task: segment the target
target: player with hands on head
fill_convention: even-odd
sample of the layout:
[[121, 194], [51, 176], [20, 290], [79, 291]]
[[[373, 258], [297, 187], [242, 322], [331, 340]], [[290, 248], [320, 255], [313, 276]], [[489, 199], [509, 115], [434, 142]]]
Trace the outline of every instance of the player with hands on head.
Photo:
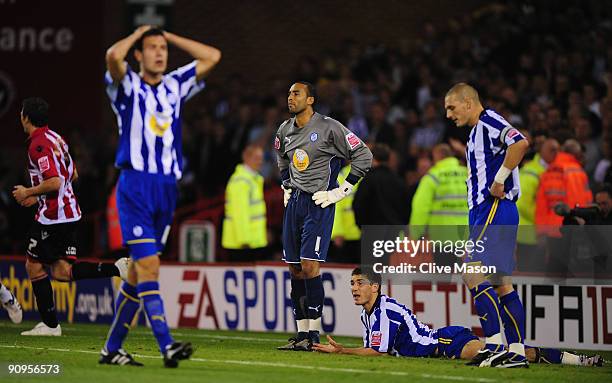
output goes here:
[[[129, 280], [122, 285], [117, 299], [115, 316], [98, 363], [120, 365], [140, 365], [121, 347], [142, 301], [166, 367], [177, 367], [179, 360], [188, 359], [193, 351], [190, 342], [174, 342], [168, 327], [158, 281], [160, 263], [159, 256], [165, 247], [177, 199], [177, 181], [181, 179], [183, 168], [181, 114], [184, 103], [204, 88], [204, 77], [220, 62], [221, 52], [214, 47], [150, 26], [141, 26], [128, 36], [116, 42], [106, 52], [106, 90], [117, 119], [120, 137], [114, 165], [122, 170], [117, 185], [117, 204], [123, 240], [128, 247], [133, 261], [129, 274]], [[169, 43], [191, 55], [193, 61], [166, 74]], [[138, 72], [134, 71], [124, 59], [134, 46], [134, 57], [139, 65]]]

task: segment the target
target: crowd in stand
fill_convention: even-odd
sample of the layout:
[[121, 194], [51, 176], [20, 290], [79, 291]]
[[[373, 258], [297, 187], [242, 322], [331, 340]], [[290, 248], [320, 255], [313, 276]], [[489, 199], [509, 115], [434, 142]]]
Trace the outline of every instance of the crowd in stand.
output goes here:
[[[408, 42], [401, 40], [382, 44], [346, 41], [334, 50], [314, 52], [312, 56], [297, 58], [292, 78], [269, 78], [267, 92], [253, 95], [246, 76], [234, 75], [223, 81], [222, 87], [212, 85], [195, 100], [183, 123], [186, 170], [181, 185], [181, 205], [189, 204], [199, 199], [221, 194], [246, 145], [257, 144], [264, 148], [264, 163], [261, 170], [267, 188], [278, 188], [278, 173], [272, 143], [279, 124], [289, 116], [286, 107], [286, 91], [294, 80], [305, 80], [317, 85], [316, 110], [340, 121], [368, 144], [385, 143], [392, 149], [388, 167], [405, 181], [406, 189], [413, 193], [420, 179], [432, 165], [431, 148], [442, 142], [450, 143], [461, 159], [460, 149], [469, 129], [457, 129], [444, 118], [443, 100], [446, 92], [455, 82], [466, 81], [479, 90], [483, 105], [494, 109], [530, 137], [542, 136], [553, 137], [561, 144], [572, 138], [580, 144], [584, 153], [581, 160], [593, 189], [612, 180], [612, 133], [610, 129], [612, 122], [612, 20], [603, 10], [581, 2], [551, 2], [492, 4], [443, 25], [424, 22], [420, 39]], [[79, 168], [80, 180], [77, 192], [83, 212], [103, 211], [116, 176], [112, 166], [116, 136], [108, 135], [105, 143], [81, 131], [68, 139]], [[19, 183], [20, 172], [5, 159], [0, 175], [0, 253], [20, 253], [24, 245], [20, 239], [29, 222], [10, 199], [12, 185]]]

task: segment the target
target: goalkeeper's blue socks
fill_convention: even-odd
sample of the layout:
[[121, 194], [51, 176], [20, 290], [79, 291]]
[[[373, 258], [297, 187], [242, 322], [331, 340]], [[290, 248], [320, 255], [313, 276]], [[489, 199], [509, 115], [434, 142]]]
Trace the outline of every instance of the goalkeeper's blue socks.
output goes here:
[[498, 296], [490, 282], [486, 281], [476, 287], [469, 290], [474, 300], [475, 308], [480, 320], [481, 326], [484, 332], [485, 338], [486, 348], [496, 352], [503, 350], [503, 346], [501, 334], [501, 329]]
[[296, 321], [297, 331], [297, 337], [298, 341], [308, 338], [308, 318], [306, 312], [306, 287], [304, 279], [295, 279], [291, 278], [291, 291], [290, 295], [293, 308], [294, 317]]
[[107, 340], [105, 345], [105, 349], [110, 352], [114, 352], [121, 348], [124, 340], [127, 336], [132, 322], [140, 306], [140, 302], [138, 296], [136, 287], [124, 282], [123, 281], [115, 303], [115, 313], [113, 322], [109, 332]]
[[174, 342], [170, 334], [168, 326], [166, 321], [162, 299], [159, 290], [159, 283], [155, 281], [140, 282], [137, 287], [138, 295], [143, 302], [146, 314], [158, 343], [161, 352], [164, 353], [166, 351], [166, 347], [170, 345]]
[[305, 280], [307, 303], [307, 313], [309, 321], [309, 338], [312, 343], [320, 343], [320, 333], [322, 330], [321, 320], [324, 300], [324, 288], [320, 274], [319, 276]]

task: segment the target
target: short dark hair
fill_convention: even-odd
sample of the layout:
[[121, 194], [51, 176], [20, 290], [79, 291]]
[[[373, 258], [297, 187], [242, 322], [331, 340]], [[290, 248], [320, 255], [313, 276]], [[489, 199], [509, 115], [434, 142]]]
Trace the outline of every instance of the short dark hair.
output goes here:
[[372, 268], [370, 268], [366, 267], [365, 269], [358, 267], [352, 270], [351, 276], [360, 275], [367, 277], [367, 278], [371, 283], [375, 283], [379, 285], [378, 292], [379, 293], [381, 292], [382, 280], [381, 274], [374, 272]]
[[31, 97], [23, 100], [22, 107], [22, 112], [23, 116], [29, 120], [31, 124], [37, 127], [42, 127], [48, 125], [48, 112], [49, 106], [47, 102], [43, 99], [39, 97]]
[[142, 51], [143, 46], [143, 42], [146, 37], [153, 36], [160, 36], [165, 37], [164, 34], [163, 30], [159, 28], [151, 28], [142, 34], [142, 35], [136, 42], [134, 46], [136, 50], [141, 51]]
[[313, 97], [315, 100], [315, 104], [316, 102], [317, 97], [316, 94], [316, 90], [315, 86], [311, 83], [306, 81], [296, 81], [296, 84], [301, 84], [305, 86], [306, 86], [307, 92], [307, 97]]
[[607, 193], [611, 198], [612, 196], [612, 185], [608, 183], [606, 183], [597, 188], [595, 194], [603, 193]]
[[375, 160], [381, 163], [386, 163], [389, 161], [390, 155], [390, 149], [388, 145], [380, 143], [378, 143], [373, 146], [371, 152], [372, 150], [373, 157]]

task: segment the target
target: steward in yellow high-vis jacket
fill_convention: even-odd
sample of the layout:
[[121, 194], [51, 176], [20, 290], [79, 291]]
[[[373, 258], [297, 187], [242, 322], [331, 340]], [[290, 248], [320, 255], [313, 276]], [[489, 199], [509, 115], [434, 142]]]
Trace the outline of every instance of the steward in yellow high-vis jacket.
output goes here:
[[261, 147], [249, 145], [243, 152], [243, 163], [238, 165], [228, 181], [225, 193], [225, 214], [222, 232], [222, 247], [229, 250], [230, 261], [249, 261], [256, 260], [261, 254], [255, 249], [261, 249], [267, 247], [266, 208], [264, 197], [264, 179], [258, 172], [263, 162], [263, 151]]
[[[466, 167], [460, 163], [458, 159], [452, 156], [452, 150], [448, 144], [437, 144], [432, 151], [434, 166], [421, 178], [412, 202], [412, 208], [410, 220], [410, 239], [417, 240], [423, 236], [433, 240], [449, 240], [454, 241], [467, 238], [468, 214], [466, 178], [468, 171]], [[452, 263], [454, 259], [447, 260]]]
[[535, 228], [533, 226], [535, 223], [536, 197], [540, 181], [540, 176], [546, 169], [547, 165], [538, 153], [519, 170], [519, 177], [521, 189], [521, 196], [517, 202], [517, 206], [519, 214], [519, 226], [527, 226], [518, 230], [517, 237], [517, 243], [522, 244], [535, 245], [537, 241]]

